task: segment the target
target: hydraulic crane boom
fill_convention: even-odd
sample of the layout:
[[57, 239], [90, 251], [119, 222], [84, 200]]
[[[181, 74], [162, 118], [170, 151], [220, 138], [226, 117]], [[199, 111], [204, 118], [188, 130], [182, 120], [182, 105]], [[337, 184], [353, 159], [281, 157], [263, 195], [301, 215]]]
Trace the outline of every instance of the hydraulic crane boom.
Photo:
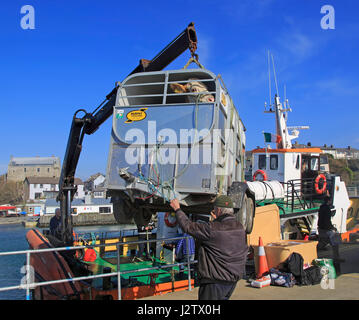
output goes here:
[[[83, 138], [85, 134], [89, 135], [95, 132], [112, 114], [116, 100], [117, 90], [117, 85], [106, 97], [106, 98], [91, 114], [82, 109], [77, 110], [74, 114], [68, 140], [59, 183], [59, 191], [57, 199], [60, 203], [61, 219], [61, 231], [60, 240], [66, 245], [72, 245], [71, 203], [74, 195], [77, 189], [74, 183], [75, 174], [82, 147]], [[184, 31], [179, 34], [176, 38], [157, 55], [151, 60], [141, 59], [139, 65], [128, 75], [141, 72], [159, 71], [163, 69], [170, 63], [183, 53], [186, 49], [190, 50], [192, 56], [196, 56], [195, 52], [197, 48], [197, 38], [194, 24], [190, 23]], [[77, 117], [80, 112], [85, 114], [81, 117]]]

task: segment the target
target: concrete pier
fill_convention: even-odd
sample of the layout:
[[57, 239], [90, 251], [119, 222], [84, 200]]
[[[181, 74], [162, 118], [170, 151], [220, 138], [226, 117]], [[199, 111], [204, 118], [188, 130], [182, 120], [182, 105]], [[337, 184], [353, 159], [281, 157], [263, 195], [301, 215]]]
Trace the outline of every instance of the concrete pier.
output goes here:
[[[334, 288], [328, 288], [324, 289], [320, 284], [309, 286], [300, 286], [296, 285], [292, 288], [288, 288], [273, 286], [266, 287], [261, 289], [251, 287], [245, 279], [239, 281], [230, 299], [231, 300], [276, 300], [280, 301], [285, 300], [359, 300], [359, 243], [341, 244], [340, 251], [340, 256], [346, 260], [341, 265], [341, 274], [335, 279]], [[198, 300], [198, 286], [191, 291], [184, 290], [159, 296], [146, 297], [140, 300]], [[323, 258], [332, 258], [332, 253], [330, 248], [327, 250], [318, 252], [318, 257]]]
[[[116, 220], [115, 219], [113, 214], [112, 214], [87, 213], [89, 214], [81, 214], [72, 216], [73, 226], [83, 226], [104, 225], [114, 225], [118, 224]], [[45, 228], [49, 227], [49, 225], [51, 218], [55, 215], [42, 215], [44, 216], [40, 216], [38, 226], [40, 228]]]

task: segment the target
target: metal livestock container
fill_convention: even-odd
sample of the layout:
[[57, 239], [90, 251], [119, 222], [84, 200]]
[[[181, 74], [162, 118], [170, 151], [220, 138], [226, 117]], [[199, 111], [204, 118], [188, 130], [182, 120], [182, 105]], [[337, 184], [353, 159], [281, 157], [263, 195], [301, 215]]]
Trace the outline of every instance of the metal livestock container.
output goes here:
[[175, 197], [179, 199], [185, 211], [193, 213], [209, 213], [210, 204], [218, 194], [226, 194], [234, 181], [244, 181], [245, 128], [220, 76], [215, 76], [211, 71], [200, 68], [162, 71], [158, 72], [138, 73], [129, 76], [120, 84], [113, 113], [113, 123], [106, 177], [106, 187], [112, 199], [117, 220], [122, 222], [138, 213], [147, 216], [157, 211], [169, 211], [169, 200]]

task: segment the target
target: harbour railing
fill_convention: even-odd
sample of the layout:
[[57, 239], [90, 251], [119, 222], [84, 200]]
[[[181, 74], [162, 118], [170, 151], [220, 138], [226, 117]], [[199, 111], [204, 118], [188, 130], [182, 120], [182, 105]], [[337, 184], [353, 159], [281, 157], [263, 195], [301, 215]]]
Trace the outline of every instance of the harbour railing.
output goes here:
[[[26, 255], [25, 271], [25, 276], [21, 281], [20, 285], [14, 286], [1, 287], [0, 292], [14, 290], [26, 290], [26, 300], [31, 300], [30, 290], [32, 290], [38, 287], [68, 282], [81, 281], [109, 277], [117, 277], [118, 300], [122, 300], [121, 293], [121, 275], [129, 274], [130, 273], [165, 269], [183, 265], [187, 266], [188, 282], [188, 291], [192, 291], [191, 280], [191, 265], [197, 263], [197, 260], [191, 261], [189, 253], [187, 256], [187, 261], [154, 266], [150, 267], [128, 270], [121, 272], [120, 267], [120, 247], [126, 245], [126, 246], [133, 245], [144, 244], [156, 242], [164, 242], [177, 241], [181, 239], [186, 239], [187, 254], [189, 252], [189, 236], [181, 236], [179, 237], [165, 238], [133, 241], [112, 243], [110, 244], [94, 244], [83, 246], [60, 247], [56, 248], [36, 249], [32, 249], [16, 251], [0, 252], [0, 256], [22, 255]], [[31, 274], [32, 274], [30, 260], [31, 254], [50, 252], [56, 251], [59, 252], [65, 251], [85, 249], [97, 247], [104, 247], [107, 246], [116, 246], [117, 258], [117, 272], [104, 273], [93, 275], [75, 277], [58, 280], [55, 280], [36, 282], [32, 279]]]

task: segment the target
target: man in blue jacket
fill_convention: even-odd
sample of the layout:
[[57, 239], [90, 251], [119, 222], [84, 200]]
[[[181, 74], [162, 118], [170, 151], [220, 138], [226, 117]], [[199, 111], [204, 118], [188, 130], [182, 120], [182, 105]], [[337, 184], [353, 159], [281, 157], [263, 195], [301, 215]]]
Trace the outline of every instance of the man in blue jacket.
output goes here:
[[200, 284], [199, 293], [199, 300], [228, 300], [232, 294], [238, 281], [243, 277], [248, 249], [246, 242], [246, 238], [245, 231], [241, 223], [237, 221], [234, 215], [233, 202], [229, 197], [222, 195], [217, 198], [214, 204], [214, 210], [212, 213], [213, 221], [206, 223], [192, 222], [180, 208], [180, 205], [177, 199], [172, 200], [170, 204], [176, 214], [177, 221], [184, 232], [194, 237], [198, 242], [198, 272]]

